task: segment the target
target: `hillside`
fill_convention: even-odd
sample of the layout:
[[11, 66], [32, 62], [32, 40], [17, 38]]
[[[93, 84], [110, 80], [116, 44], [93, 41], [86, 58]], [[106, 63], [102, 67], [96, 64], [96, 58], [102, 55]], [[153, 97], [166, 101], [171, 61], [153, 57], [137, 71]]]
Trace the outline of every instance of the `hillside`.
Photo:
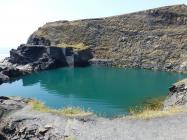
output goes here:
[[128, 14], [104, 18], [92, 19], [88, 19], [72, 21], [59, 21], [47, 23], [32, 34], [28, 40], [28, 44], [32, 43], [34, 38], [43, 37], [46, 39], [50, 40], [51, 44], [57, 46], [61, 46], [83, 44], [91, 48], [95, 59], [112, 59], [115, 66], [139, 67], [151, 69], [155, 69], [173, 71], [186, 71], [187, 69], [187, 9], [187, 5], [176, 5], [174, 6], [170, 6], [149, 10]]

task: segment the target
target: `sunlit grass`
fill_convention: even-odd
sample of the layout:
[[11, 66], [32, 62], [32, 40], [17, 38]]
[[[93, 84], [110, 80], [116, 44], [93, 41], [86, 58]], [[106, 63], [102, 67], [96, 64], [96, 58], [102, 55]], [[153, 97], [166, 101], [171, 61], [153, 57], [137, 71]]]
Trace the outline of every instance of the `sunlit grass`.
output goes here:
[[163, 107], [164, 106], [163, 103], [165, 99], [165, 97], [161, 96], [161, 97], [146, 99], [142, 104], [135, 106], [134, 106], [130, 108], [129, 109], [129, 114], [137, 114], [143, 112], [145, 110], [161, 110]]
[[[154, 98], [146, 100], [144, 102], [142, 105], [133, 107], [129, 109], [129, 115], [125, 117], [127, 118], [134, 119], [151, 119], [159, 117], [167, 116], [182, 112], [187, 112], [187, 108], [178, 106], [174, 106], [166, 109], [163, 109], [163, 102], [165, 98], [164, 97], [160, 97], [158, 98]], [[32, 109], [41, 112], [45, 112], [52, 113], [65, 116], [72, 117], [81, 117], [93, 115], [93, 113], [88, 111], [85, 111], [84, 109], [77, 107], [68, 107], [60, 109], [52, 109], [48, 107], [45, 106], [42, 102], [34, 100], [32, 100], [28, 103], [32, 106]]]
[[135, 119], [151, 119], [160, 117], [173, 115], [177, 113], [183, 112], [187, 112], [187, 108], [181, 107], [177, 107], [173, 106], [173, 107], [163, 110], [152, 110], [149, 108], [144, 108], [144, 110], [138, 113], [130, 114], [132, 115], [128, 116], [128, 118]]
[[142, 105], [136, 106], [129, 109], [129, 116], [127, 116], [128, 118], [137, 119], [149, 119], [165, 116], [167, 116], [182, 112], [186, 112], [187, 110], [187, 109], [183, 107], [175, 106], [165, 109], [162, 108], [164, 107], [163, 103], [165, 99], [165, 97], [157, 97], [159, 98], [154, 98], [146, 100], [144, 102]]
[[71, 44], [60, 43], [62, 44], [58, 44], [58, 47], [65, 48], [71, 48], [79, 50], [83, 50], [89, 47], [87, 46], [82, 43], [75, 44], [69, 45]]
[[92, 113], [88, 111], [86, 111], [80, 108], [76, 107], [68, 107], [60, 109], [52, 109], [48, 107], [45, 106], [42, 102], [34, 100], [31, 100], [29, 103], [32, 107], [34, 110], [42, 112], [54, 113], [55, 114], [67, 116], [71, 117], [86, 116], [92, 115]]

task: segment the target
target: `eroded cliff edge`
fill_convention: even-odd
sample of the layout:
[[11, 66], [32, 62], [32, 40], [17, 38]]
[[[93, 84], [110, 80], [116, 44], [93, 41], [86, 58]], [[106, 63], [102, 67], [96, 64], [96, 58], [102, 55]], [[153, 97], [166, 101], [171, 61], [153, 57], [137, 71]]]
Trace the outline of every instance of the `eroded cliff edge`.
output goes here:
[[40, 44], [40, 37], [44, 38], [50, 41], [51, 45], [60, 46], [83, 44], [89, 47], [92, 51], [94, 58], [92, 63], [107, 64], [114, 66], [134, 67], [151, 69], [155, 69], [167, 71], [186, 72], [187, 70], [187, 5], [176, 5], [174, 6], [170, 6], [149, 10], [128, 14], [110, 17], [94, 19], [90, 19], [71, 21], [60, 21], [52, 22], [48, 23], [41, 27], [30, 36], [27, 43], [30, 44], [34, 43]]

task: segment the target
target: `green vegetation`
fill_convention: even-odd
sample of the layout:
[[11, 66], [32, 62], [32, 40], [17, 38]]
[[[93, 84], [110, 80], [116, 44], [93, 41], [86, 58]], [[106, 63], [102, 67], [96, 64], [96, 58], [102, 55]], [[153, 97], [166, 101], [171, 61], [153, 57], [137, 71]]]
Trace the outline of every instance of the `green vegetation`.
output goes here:
[[149, 119], [159, 117], [166, 116], [181, 112], [186, 112], [187, 110], [186, 108], [182, 107], [178, 107], [174, 106], [170, 108], [166, 109], [163, 109], [163, 104], [165, 97], [159, 97], [157, 98], [153, 98], [145, 100], [142, 105], [133, 107], [129, 109], [130, 116], [128, 116], [128, 118], [137, 119]]
[[128, 118], [133, 119], [150, 119], [159, 117], [173, 115], [177, 113], [186, 112], [187, 112], [187, 109], [183, 107], [178, 107], [180, 106], [176, 107], [178, 106], [173, 106], [173, 107], [163, 110], [152, 110], [148, 108], [144, 108], [144, 110], [143, 110], [139, 113], [131, 114], [131, 116], [128, 116]]
[[163, 107], [163, 102], [165, 99], [165, 97], [161, 96], [162, 97], [154, 98], [146, 99], [141, 105], [135, 106], [129, 109], [129, 113], [132, 114], [132, 115], [141, 113], [146, 110], [161, 110]]
[[[129, 109], [129, 115], [125, 117], [132, 119], [150, 119], [158, 117], [167, 116], [182, 112], [187, 112], [187, 108], [176, 106], [170, 107], [172, 108], [163, 109], [163, 102], [165, 98], [164, 97], [161, 97], [157, 98], [153, 98], [145, 100], [142, 105], [133, 107]], [[82, 117], [92, 115], [92, 113], [88, 111], [86, 111], [80, 108], [70, 107], [65, 108], [61, 109], [52, 109], [45, 106], [42, 102], [34, 100], [32, 100], [27, 104], [30, 104], [34, 110], [42, 112], [52, 113], [65, 116], [72, 117]]]
[[72, 44], [71, 45], [69, 44], [62, 43], [57, 45], [58, 47], [67, 48], [73, 48], [79, 50], [83, 50], [89, 47], [83, 44], [84, 43]]
[[67, 116], [72, 117], [80, 117], [78, 116], [82, 117], [90, 115], [92, 115], [92, 113], [84, 110], [80, 108], [70, 107], [65, 108], [61, 109], [52, 109], [45, 106], [42, 102], [34, 100], [32, 100], [27, 104], [30, 104], [34, 110], [42, 112], [54, 113], [55, 114]]

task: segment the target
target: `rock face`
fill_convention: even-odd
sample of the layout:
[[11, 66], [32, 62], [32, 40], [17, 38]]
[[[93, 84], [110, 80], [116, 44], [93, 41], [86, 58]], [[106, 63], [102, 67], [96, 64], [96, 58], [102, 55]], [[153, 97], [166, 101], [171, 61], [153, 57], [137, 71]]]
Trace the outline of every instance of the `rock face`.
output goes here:
[[41, 44], [41, 42], [45, 44], [49, 41], [51, 45], [59, 46], [64, 45], [71, 45], [75, 44], [82, 43], [91, 48], [93, 54], [95, 59], [101, 60], [105, 60], [112, 59], [112, 66], [137, 67], [151, 69], [155, 69], [168, 71], [185, 72], [187, 71], [187, 5], [177, 5], [175, 6], [170, 6], [149, 10], [139, 12], [130, 14], [123, 15], [104, 18], [94, 19], [90, 19], [71, 21], [62, 21], [52, 22], [48, 23], [41, 27], [31, 35], [28, 41], [29, 44]]
[[[68, 64], [65, 62], [65, 58], [56, 54], [56, 57], [62, 57], [60, 62], [60, 58], [59, 59], [55, 59], [53, 55], [55, 55], [54, 54], [50, 56], [48, 52], [47, 53], [47, 48], [44, 46], [39, 46], [35, 47], [35, 46], [22, 45], [16, 50], [11, 50], [10, 53], [10, 57], [9, 62], [13, 63], [11, 64], [24, 65], [30, 65], [32, 69], [31, 71], [36, 71], [48, 69], [55, 68], [60, 66], [64, 66]], [[59, 53], [61, 52], [60, 50]]]
[[113, 62], [113, 60], [111, 59], [98, 59], [92, 58], [94, 59], [89, 60], [89, 62], [91, 65], [100, 66], [112, 66]]
[[174, 84], [173, 85], [170, 89], [170, 91], [165, 101], [164, 106], [166, 108], [172, 106], [180, 105], [185, 106], [187, 107], [187, 78], [185, 79], [184, 79]]
[[79, 50], [75, 50], [72, 48], [62, 48], [53, 46], [49, 46], [39, 45], [33, 44], [35, 45], [25, 44], [27, 45], [22, 45], [17, 48], [19, 49], [14, 50], [13, 48], [10, 52], [10, 55], [9, 62], [20, 65], [26, 65], [28, 64], [32, 66], [33, 70], [35, 70], [35, 71], [48, 69], [60, 67], [72, 65], [75, 66], [83, 65], [88, 63], [88, 60], [92, 58], [92, 55], [88, 47], [88, 49]]
[[6, 82], [10, 80], [20, 76], [28, 73], [28, 71], [24, 70], [22, 70], [18, 68], [11, 63], [9, 62], [5, 59], [4, 62], [0, 63], [0, 84], [3, 84], [1, 83]]
[[28, 103], [29, 99], [25, 99], [16, 97], [10, 97], [12, 98], [6, 97], [0, 97], [0, 139], [3, 140], [8, 140], [31, 139], [36, 140], [42, 139], [49, 140], [53, 140], [57, 139], [60, 140], [64, 139], [64, 136], [61, 134], [55, 133], [54, 130], [50, 124], [49, 124], [43, 120], [42, 122], [38, 116], [38, 118], [31, 115], [30, 117], [24, 117], [24, 112], [22, 115], [23, 117], [19, 117], [15, 115], [16, 116], [9, 117], [7, 116], [11, 116], [12, 113], [17, 111], [18, 110], [25, 108], [26, 105], [27, 107], [27, 101]]
[[2, 84], [4, 82], [9, 80], [9, 77], [8, 76], [1, 73], [0, 74], [0, 84]]
[[32, 34], [28, 40], [27, 44], [34, 45], [40, 45], [51, 46], [51, 44], [50, 40], [45, 39], [44, 37], [32, 37]]
[[19, 97], [8, 97], [0, 96], [0, 140], [21, 140], [19, 139], [26, 140], [64, 140], [71, 139], [72, 135], [74, 136], [76, 134], [77, 129], [73, 129], [77, 126], [70, 126], [73, 124], [69, 121], [71, 121], [76, 119], [76, 122], [80, 122], [76, 125], [82, 124], [81, 125], [86, 122], [88, 122], [93, 119], [93, 116], [82, 116], [78, 117], [70, 118], [49, 113], [40, 112], [33, 110], [31, 105], [29, 105], [29, 101], [31, 101], [31, 99], [26, 99]]
[[[52, 46], [44, 46], [46, 45], [50, 45], [50, 42], [42, 38], [43, 39], [35, 39], [35, 43], [34, 41], [33, 44], [25, 44], [21, 45], [16, 49], [12, 49], [10, 52], [10, 57], [4, 60], [4, 62], [0, 63], [0, 84], [9, 80], [16, 77], [33, 72], [34, 71], [38, 71], [52, 69], [60, 67], [69, 66], [84, 66], [89, 64], [89, 59], [93, 58], [91, 52], [89, 48], [79, 49], [67, 48], [63, 48]], [[35, 45], [38, 44], [40, 45]]]

